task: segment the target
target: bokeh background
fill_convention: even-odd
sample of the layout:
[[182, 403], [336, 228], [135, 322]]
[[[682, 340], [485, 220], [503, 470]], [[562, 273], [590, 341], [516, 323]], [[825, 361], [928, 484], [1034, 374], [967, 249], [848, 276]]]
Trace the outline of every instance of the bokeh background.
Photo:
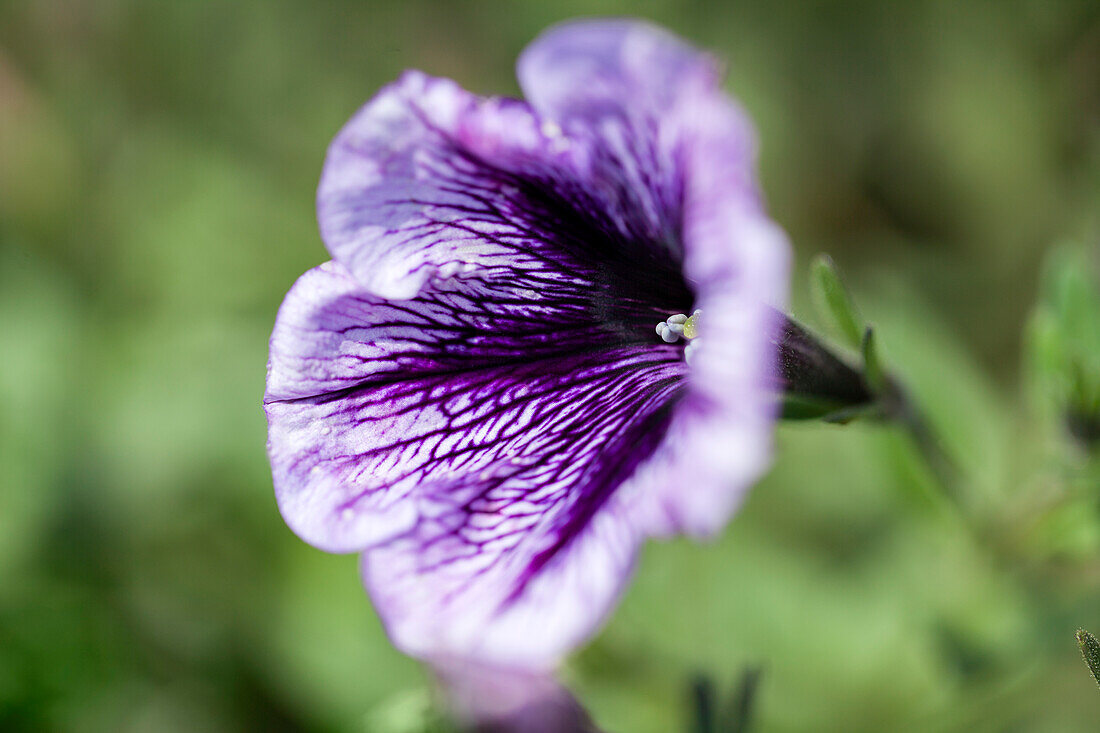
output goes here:
[[1073, 644], [1076, 625], [1100, 629], [1100, 488], [1054, 421], [1029, 396], [1023, 337], [1046, 253], [1061, 242], [1095, 243], [1100, 197], [1100, 2], [1081, 0], [938, 2], [467, 2], [0, 0], [0, 729], [16, 731], [418, 731], [430, 698], [425, 673], [389, 645], [360, 585], [354, 557], [328, 556], [301, 543], [281, 522], [272, 495], [261, 406], [267, 338], [282, 296], [298, 274], [327, 258], [315, 228], [313, 196], [327, 142], [358, 106], [407, 66], [451, 77], [477, 92], [516, 94], [512, 65], [519, 50], [547, 24], [581, 14], [631, 14], [664, 24], [729, 61], [729, 86], [760, 128], [762, 178], [771, 210], [797, 245], [792, 310], [814, 325], [804, 270], [813, 252], [831, 252], [877, 330], [889, 362], [911, 386], [964, 473], [965, 513], [951, 509], [903, 437], [879, 425], [783, 425], [774, 467], [725, 534], [708, 546], [681, 541], [649, 545], [623, 603], [601, 635], [571, 660], [563, 676], [603, 728], [622, 733], [689, 730], [688, 680], [703, 673], [725, 694], [746, 666], [763, 665], [755, 731], [1091, 731], [1100, 729], [1100, 697]]

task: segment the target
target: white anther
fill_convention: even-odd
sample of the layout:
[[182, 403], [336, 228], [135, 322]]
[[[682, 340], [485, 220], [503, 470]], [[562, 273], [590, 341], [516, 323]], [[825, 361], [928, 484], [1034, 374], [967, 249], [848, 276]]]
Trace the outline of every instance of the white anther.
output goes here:
[[655, 330], [656, 334], [666, 343], [677, 343], [681, 338], [686, 341], [684, 353], [685, 362], [686, 360], [689, 364], [694, 357], [694, 352], [698, 350], [698, 323], [701, 313], [701, 309], [696, 309], [690, 317], [682, 313], [673, 315], [656, 325]]
[[672, 315], [667, 319], [657, 324], [655, 330], [665, 343], [677, 343], [683, 336], [685, 325], [689, 317], [682, 313]]

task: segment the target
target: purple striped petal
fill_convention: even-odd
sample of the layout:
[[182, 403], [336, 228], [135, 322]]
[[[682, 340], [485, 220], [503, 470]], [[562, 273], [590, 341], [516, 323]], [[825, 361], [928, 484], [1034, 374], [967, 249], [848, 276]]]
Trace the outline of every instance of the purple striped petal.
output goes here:
[[[305, 274], [287, 296], [272, 338], [267, 400], [269, 446], [279, 506], [291, 527], [307, 541], [333, 551], [359, 550], [383, 543], [363, 556], [368, 587], [396, 643], [411, 654], [472, 656], [510, 664], [544, 664], [589, 633], [610, 606], [625, 580], [640, 534], [622, 504], [629, 491], [618, 492], [663, 438], [682, 387], [685, 367], [677, 346], [655, 343], [618, 345], [591, 330], [592, 344], [547, 339], [541, 320], [503, 308], [473, 310], [469, 303], [503, 301], [502, 286], [455, 278], [408, 301], [390, 302], [366, 292], [341, 266], [331, 263]], [[534, 622], [546, 627], [539, 635], [527, 633]]]
[[346, 124], [330, 147], [318, 191], [318, 220], [328, 250], [370, 291], [387, 298], [412, 298], [428, 280], [499, 268], [537, 268], [546, 249], [534, 215], [516, 219], [526, 205], [540, 205], [529, 196], [531, 186], [553, 190], [557, 182], [543, 179], [551, 166], [556, 175], [572, 179], [579, 149], [547, 137], [528, 105], [515, 99], [478, 99], [450, 81], [407, 71], [400, 80], [383, 89]]
[[[552, 454], [595, 463], [606, 459], [599, 451], [617, 436], [594, 440], [600, 421], [644, 421], [643, 404], [652, 413], [670, 399], [686, 368], [675, 345], [619, 345], [595, 322], [568, 324], [573, 303], [555, 302], [547, 289], [507, 306], [511, 290], [531, 284], [452, 279], [407, 301], [386, 301], [369, 293], [339, 265], [331, 262], [305, 274], [286, 297], [271, 342], [266, 407], [269, 420], [269, 443], [278, 500], [289, 525], [309, 542], [333, 551], [356, 551], [408, 530], [418, 513], [404, 498], [434, 483], [452, 498], [487, 476], [514, 472], [534, 460], [545, 467]], [[521, 471], [518, 478], [533, 481], [531, 471]]]
[[[414, 531], [363, 555], [363, 578], [395, 644], [414, 656], [472, 658], [507, 667], [551, 668], [563, 653], [588, 637], [609, 611], [628, 578], [642, 534], [631, 499], [644, 468], [640, 465], [664, 434], [678, 387], [671, 367], [643, 369], [626, 354], [611, 353], [596, 361], [543, 364], [561, 381], [540, 393], [541, 418], [511, 459], [501, 459], [473, 477], [430, 487], [419, 499], [421, 518]], [[532, 374], [497, 375], [511, 389], [513, 378], [530, 381]]]
[[516, 70], [525, 95], [539, 114], [558, 121], [569, 134], [589, 133], [592, 185], [631, 193], [618, 200], [619, 217], [649, 222], [650, 231], [674, 222], [676, 240], [682, 248], [682, 268], [695, 294], [694, 306], [706, 314], [701, 327], [705, 346], [693, 362], [688, 393], [671, 425], [666, 443], [678, 447], [667, 454], [665, 477], [647, 495], [650, 531], [710, 534], [723, 527], [749, 483], [767, 466], [774, 404], [767, 388], [775, 357], [766, 340], [776, 326], [772, 309], [785, 303], [789, 248], [784, 234], [764, 214], [755, 182], [753, 131], [744, 113], [720, 88], [721, 74], [716, 61], [663, 29], [639, 20], [568, 21], [545, 32], [522, 53]]

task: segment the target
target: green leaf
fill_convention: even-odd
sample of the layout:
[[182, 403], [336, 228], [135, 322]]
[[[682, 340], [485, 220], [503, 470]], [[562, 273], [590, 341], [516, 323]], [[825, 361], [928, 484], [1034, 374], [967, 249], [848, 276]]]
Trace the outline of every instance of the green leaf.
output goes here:
[[1076, 638], [1083, 657], [1095, 681], [1100, 685], [1100, 642], [1089, 632], [1083, 629], [1078, 629], [1076, 633]]
[[828, 321], [849, 347], [857, 350], [861, 349], [863, 338], [862, 321], [849, 294], [842, 281], [834, 263], [828, 255], [818, 254], [811, 264], [811, 289], [815, 304], [823, 318]]
[[872, 327], [867, 327], [864, 333], [861, 344], [861, 350], [864, 362], [864, 378], [869, 387], [876, 393], [882, 393], [887, 385], [887, 377], [878, 353], [877, 344]]
[[1070, 432], [1088, 445], [1096, 446], [1100, 422], [1100, 270], [1096, 265], [1096, 252], [1067, 245], [1050, 253], [1046, 259], [1038, 301], [1028, 324], [1026, 353], [1031, 389], [1039, 404], [1070, 426]]

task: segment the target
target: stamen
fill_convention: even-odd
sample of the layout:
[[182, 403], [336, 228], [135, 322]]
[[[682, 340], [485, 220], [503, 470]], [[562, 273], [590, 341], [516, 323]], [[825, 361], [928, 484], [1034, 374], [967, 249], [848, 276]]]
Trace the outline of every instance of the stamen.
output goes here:
[[701, 310], [697, 309], [689, 316], [682, 314], [674, 314], [656, 325], [656, 333], [665, 343], [676, 343], [682, 338], [689, 342], [685, 346], [685, 359], [690, 362], [693, 352], [697, 350], [698, 324], [701, 314]]

